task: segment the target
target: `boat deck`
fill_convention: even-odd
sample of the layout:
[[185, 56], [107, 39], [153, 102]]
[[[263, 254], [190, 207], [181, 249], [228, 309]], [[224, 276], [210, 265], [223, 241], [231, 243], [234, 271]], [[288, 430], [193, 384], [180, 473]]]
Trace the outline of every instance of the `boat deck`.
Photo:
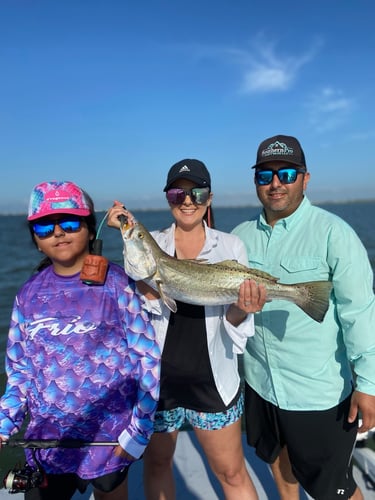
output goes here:
[[[187, 431], [179, 434], [174, 461], [174, 472], [176, 480], [176, 499], [181, 500], [222, 500], [223, 496], [218, 482], [212, 473], [197, 440], [193, 432]], [[270, 467], [256, 456], [253, 448], [247, 446], [245, 435], [243, 435], [243, 445], [248, 469], [256, 487], [260, 500], [280, 500], [272, 477]], [[355, 478], [363, 493], [365, 500], [375, 500], [375, 452], [368, 448], [356, 448], [354, 453], [355, 459], [363, 470], [356, 466], [354, 470]], [[133, 464], [129, 472], [129, 500], [145, 500], [143, 493], [142, 466], [144, 464], [140, 461]], [[305, 492], [301, 490], [300, 500], [312, 499]], [[73, 500], [84, 500], [84, 495], [76, 495]], [[93, 500], [92, 496], [86, 495], [86, 499]]]
[[[218, 482], [211, 472], [207, 462], [193, 432], [187, 431], [179, 434], [174, 461], [174, 472], [176, 480], [177, 500], [222, 500], [223, 496]], [[247, 466], [256, 487], [260, 500], [279, 500], [269, 466], [259, 459], [255, 454], [253, 449], [246, 444], [245, 435], [243, 435], [243, 444], [246, 458]], [[355, 478], [362, 490], [365, 500], [375, 500], [375, 450], [358, 446], [353, 454], [358, 465], [354, 470]], [[142, 459], [131, 466], [129, 473], [129, 500], [145, 500], [143, 493], [143, 484], [142, 475], [143, 463]], [[90, 489], [84, 494], [75, 493], [73, 500], [94, 500]], [[0, 489], [0, 500], [10, 499], [8, 490]], [[312, 499], [305, 492], [301, 491], [300, 500]], [[21, 494], [15, 496], [11, 495], [11, 498], [21, 498]]]

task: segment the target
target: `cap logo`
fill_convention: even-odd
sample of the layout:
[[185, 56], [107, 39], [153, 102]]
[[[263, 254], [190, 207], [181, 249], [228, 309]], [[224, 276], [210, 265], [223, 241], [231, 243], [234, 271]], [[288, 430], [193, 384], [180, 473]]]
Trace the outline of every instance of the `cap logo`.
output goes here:
[[186, 165], [184, 165], [184, 166], [180, 168], [179, 173], [188, 172], [190, 172], [190, 170], [188, 166]]
[[62, 192], [58, 190], [56, 190], [56, 191], [48, 193], [47, 194], [45, 198], [47, 200], [54, 201], [58, 201], [62, 199], [69, 199], [69, 193], [67, 193], [64, 191]]
[[267, 157], [275, 155], [291, 155], [295, 154], [293, 148], [288, 147], [286, 144], [278, 141], [276, 141], [268, 146], [267, 148], [262, 151], [261, 156], [263, 157]]

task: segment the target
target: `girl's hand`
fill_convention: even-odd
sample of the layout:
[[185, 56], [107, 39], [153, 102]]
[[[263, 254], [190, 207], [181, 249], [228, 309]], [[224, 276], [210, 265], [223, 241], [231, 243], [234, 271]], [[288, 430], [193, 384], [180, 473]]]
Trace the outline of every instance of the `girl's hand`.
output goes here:
[[127, 459], [128, 461], [133, 462], [137, 460], [137, 459], [128, 453], [119, 445], [117, 445], [114, 450], [115, 457], [116, 456], [118, 456]]
[[0, 451], [5, 444], [6, 446], [6, 444], [9, 439], [10, 438], [0, 435]]
[[115, 228], [120, 229], [120, 222], [119, 218], [122, 214], [124, 216], [130, 221], [134, 218], [131, 212], [129, 212], [121, 202], [117, 201], [115, 201], [113, 206], [109, 208], [108, 212], [107, 221], [107, 226]]

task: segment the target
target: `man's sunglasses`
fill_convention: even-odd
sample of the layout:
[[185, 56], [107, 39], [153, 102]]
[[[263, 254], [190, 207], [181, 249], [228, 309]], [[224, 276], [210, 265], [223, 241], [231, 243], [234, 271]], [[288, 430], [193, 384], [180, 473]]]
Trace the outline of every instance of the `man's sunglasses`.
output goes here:
[[57, 220], [47, 220], [38, 222], [32, 224], [32, 229], [34, 233], [37, 237], [42, 239], [47, 238], [53, 235], [55, 230], [55, 226], [58, 225], [64, 233], [72, 233], [77, 232], [81, 229], [82, 223], [82, 219], [72, 216], [70, 217], [65, 217], [61, 219]]
[[166, 197], [169, 203], [178, 205], [184, 203], [186, 196], [189, 196], [192, 202], [199, 205], [205, 204], [209, 200], [210, 190], [208, 187], [195, 187], [190, 190], [186, 190], [179, 188], [171, 188], [166, 191]]
[[274, 174], [275, 176], [276, 174], [279, 180], [282, 184], [291, 184], [295, 182], [297, 178], [298, 173], [305, 173], [307, 169], [299, 168], [282, 168], [278, 170], [257, 170], [255, 173], [255, 180], [257, 184], [262, 186], [268, 185], [272, 182]]

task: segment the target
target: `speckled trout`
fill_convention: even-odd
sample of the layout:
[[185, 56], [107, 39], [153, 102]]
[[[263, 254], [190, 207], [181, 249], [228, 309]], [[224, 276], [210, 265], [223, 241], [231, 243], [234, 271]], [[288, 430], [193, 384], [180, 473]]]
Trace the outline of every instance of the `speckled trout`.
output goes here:
[[329, 303], [329, 297], [332, 286], [330, 281], [316, 281], [292, 284], [283, 284], [275, 277], [259, 270], [247, 267], [233, 260], [222, 261], [217, 263], [209, 263], [203, 260], [196, 260], [178, 259], [170, 256], [162, 250], [147, 229], [139, 221], [133, 221], [132, 224], [123, 221], [121, 225], [121, 231], [124, 244], [124, 268], [128, 275], [136, 281], [143, 280], [158, 292], [166, 305], [171, 311], [176, 312], [176, 305], [175, 300], [198, 305], [216, 305], [229, 304], [237, 301], [240, 284], [249, 278], [265, 285], [268, 301], [275, 299], [283, 299], [294, 303], [317, 322], [322, 322], [327, 311]]

